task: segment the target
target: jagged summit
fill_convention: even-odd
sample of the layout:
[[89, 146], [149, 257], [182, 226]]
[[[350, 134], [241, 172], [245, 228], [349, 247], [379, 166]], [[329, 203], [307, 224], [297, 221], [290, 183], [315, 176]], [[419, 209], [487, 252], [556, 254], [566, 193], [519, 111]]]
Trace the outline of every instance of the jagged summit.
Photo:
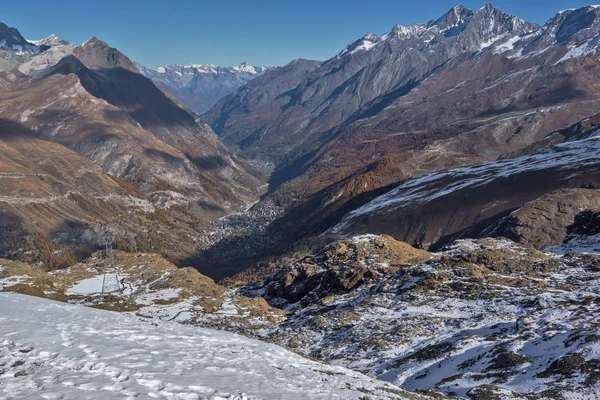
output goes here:
[[435, 21], [433, 25], [438, 27], [442, 32], [450, 32], [456, 28], [466, 25], [475, 12], [466, 8], [461, 4], [459, 4], [451, 9], [441, 17]]
[[149, 71], [155, 71], [163, 74], [168, 72], [166, 71], [177, 71], [181, 73], [185, 71], [187, 72], [194, 71], [201, 73], [218, 74], [229, 72], [236, 72], [252, 74], [260, 74], [266, 71], [269, 67], [262, 66], [258, 66], [246, 61], [245, 61], [237, 66], [219, 66], [213, 63], [203, 64], [196, 64], [194, 63], [185, 65], [177, 64], [171, 64], [167, 66], [160, 66], [154, 69], [149, 69], [136, 62], [134, 64], [139, 68], [143, 68]]
[[496, 9], [492, 2], [489, 2], [479, 10], [486, 10], [490, 11], [494, 9]]
[[236, 67], [232, 67], [233, 70], [240, 72], [245, 72], [251, 74], [259, 74], [263, 72], [267, 68], [260, 66], [256, 66], [249, 62], [245, 61], [240, 64], [240, 65]]
[[587, 6], [580, 8], [561, 11], [554, 16], [530, 38], [527, 42], [522, 44], [519, 55], [523, 56], [543, 53], [558, 46], [567, 48], [568, 52], [563, 56], [562, 61], [575, 57], [584, 56], [596, 51], [598, 43], [598, 37], [600, 34], [600, 6]]
[[[437, 19], [424, 24], [413, 24], [408, 26], [396, 25], [389, 31], [381, 36], [369, 32], [360, 39], [352, 43], [337, 55], [338, 58], [361, 51], [374, 49], [384, 42], [400, 43], [401, 48], [429, 50], [429, 46], [423, 47], [423, 43], [428, 44], [433, 42], [445, 47], [454, 47], [470, 51], [477, 51], [485, 44], [484, 48], [506, 35], [518, 36], [540, 29], [538, 25], [527, 22], [513, 15], [508, 14], [494, 7], [492, 3], [488, 3], [487, 5], [476, 11], [469, 10], [461, 4], [454, 7]], [[411, 43], [403, 47], [402, 43]]]
[[424, 32], [429, 26], [425, 24], [415, 24], [407, 26], [403, 26], [398, 24], [392, 28], [392, 30], [387, 33], [382, 37], [387, 38], [398, 38], [402, 39], [418, 35]]

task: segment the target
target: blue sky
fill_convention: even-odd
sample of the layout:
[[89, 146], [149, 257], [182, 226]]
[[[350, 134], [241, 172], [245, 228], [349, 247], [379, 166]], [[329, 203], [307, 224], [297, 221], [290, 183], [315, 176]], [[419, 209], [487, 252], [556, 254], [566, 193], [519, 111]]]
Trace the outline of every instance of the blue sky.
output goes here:
[[[78, 45], [94, 35], [122, 51], [132, 59], [151, 67], [167, 64], [210, 63], [221, 65], [236, 65], [243, 61], [266, 65], [282, 65], [295, 58], [326, 59], [334, 55], [349, 43], [369, 31], [380, 34], [385, 32], [397, 23], [405, 25], [437, 18], [461, 0], [438, 0], [212, 0], [208, 1], [196, 0], [159, 1], [151, 0], [97, 0], [93, 2], [84, 0], [25, 0], [11, 3], [10, 7], [3, 7], [0, 21], [18, 28], [26, 39], [38, 39], [54, 33]], [[588, 5], [590, 1], [568, 0], [498, 0], [493, 2], [496, 7], [530, 21], [542, 24], [550, 17], [560, 10]], [[463, 5], [475, 10], [484, 6], [487, 1], [463, 0]]]

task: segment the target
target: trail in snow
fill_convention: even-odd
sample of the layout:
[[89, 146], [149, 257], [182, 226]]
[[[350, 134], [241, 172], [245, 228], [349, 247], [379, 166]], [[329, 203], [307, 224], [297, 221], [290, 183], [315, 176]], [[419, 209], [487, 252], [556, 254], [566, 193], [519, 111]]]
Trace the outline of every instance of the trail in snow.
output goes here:
[[158, 325], [145, 322], [130, 314], [121, 314], [61, 303], [13, 293], [0, 293], [0, 398], [91, 399], [139, 398], [196, 399], [357, 399], [369, 393], [371, 398], [402, 398], [394, 393], [398, 388], [340, 367], [332, 367], [308, 360], [277, 346], [229, 333], [170, 323]]

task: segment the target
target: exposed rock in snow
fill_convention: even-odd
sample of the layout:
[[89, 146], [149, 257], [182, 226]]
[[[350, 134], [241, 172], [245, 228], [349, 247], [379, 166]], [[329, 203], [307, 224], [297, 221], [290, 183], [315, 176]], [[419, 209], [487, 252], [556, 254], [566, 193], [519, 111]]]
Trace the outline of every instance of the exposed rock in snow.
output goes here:
[[547, 398], [570, 398], [593, 399], [599, 394], [600, 334], [598, 327], [600, 320], [600, 254], [558, 257], [518, 245], [508, 240], [492, 240], [488, 239], [459, 241], [424, 263], [403, 266], [398, 254], [379, 258], [387, 251], [380, 237], [371, 235], [359, 238], [362, 257], [355, 257], [355, 252], [346, 241], [336, 243], [339, 254], [333, 263], [315, 253], [313, 270], [330, 270], [343, 267], [349, 272], [344, 276], [349, 279], [362, 269], [372, 271], [346, 287], [327, 285], [332, 279], [324, 280], [307, 269], [307, 261], [301, 260], [286, 267], [265, 281], [248, 286], [243, 293], [264, 296], [270, 303], [283, 306], [290, 313], [280, 325], [264, 333], [264, 337], [319, 359], [369, 373], [410, 390], [429, 389], [476, 399]]
[[14, 52], [20, 55], [29, 54], [35, 54], [40, 51], [40, 47], [25, 40], [18, 30], [16, 28], [12, 28], [0, 22], [0, 50], [6, 50]]
[[[600, 212], [596, 212], [589, 210], [581, 213], [576, 216], [573, 224], [567, 228], [568, 235], [565, 239], [563, 244], [557, 246], [549, 247], [546, 251], [562, 255], [574, 253], [593, 254], [600, 254]], [[600, 207], [594, 207], [593, 210], [600, 210]]]
[[[556, 256], [519, 245], [504, 239], [461, 240], [436, 254], [418, 250], [385, 236], [363, 235], [348, 240], [335, 242], [295, 262], [280, 261], [280, 270], [267, 279], [236, 291], [220, 287], [191, 269], [180, 269], [154, 255], [115, 252], [115, 269], [107, 271], [101, 252], [82, 264], [49, 274], [22, 263], [1, 262], [0, 277], [5, 290], [26, 293], [97, 307], [134, 313], [139, 317], [157, 322], [170, 321], [235, 331], [292, 348], [297, 352], [337, 365], [363, 372], [411, 390], [425, 389], [478, 399], [484, 394], [510, 399], [525, 395], [532, 399], [560, 396], [591, 399], [598, 394], [598, 369], [600, 353], [598, 345], [600, 254], [592, 248], [583, 249], [587, 254]], [[115, 275], [120, 289], [104, 294], [98, 293], [104, 271], [109, 279]], [[285, 314], [269, 307], [261, 297], [249, 298], [240, 294], [265, 297], [271, 304], [285, 309]], [[586, 221], [577, 234], [594, 233], [593, 226]]]

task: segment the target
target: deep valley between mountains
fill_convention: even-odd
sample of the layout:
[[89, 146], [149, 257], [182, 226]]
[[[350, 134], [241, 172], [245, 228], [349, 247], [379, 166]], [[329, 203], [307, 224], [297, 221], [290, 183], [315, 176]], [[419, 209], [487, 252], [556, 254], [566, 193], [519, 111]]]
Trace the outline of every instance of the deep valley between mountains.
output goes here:
[[567, 400], [600, 398], [600, 6], [590, 6], [558, 12], [542, 26], [503, 12], [490, 3], [475, 12], [460, 5], [428, 23], [393, 27], [385, 34], [368, 33], [325, 61], [298, 59], [277, 68], [246, 63], [233, 67], [198, 64], [145, 67], [95, 36], [78, 46], [55, 36], [28, 42], [15, 27], [0, 26], [0, 398], [331, 399], [378, 399]]

